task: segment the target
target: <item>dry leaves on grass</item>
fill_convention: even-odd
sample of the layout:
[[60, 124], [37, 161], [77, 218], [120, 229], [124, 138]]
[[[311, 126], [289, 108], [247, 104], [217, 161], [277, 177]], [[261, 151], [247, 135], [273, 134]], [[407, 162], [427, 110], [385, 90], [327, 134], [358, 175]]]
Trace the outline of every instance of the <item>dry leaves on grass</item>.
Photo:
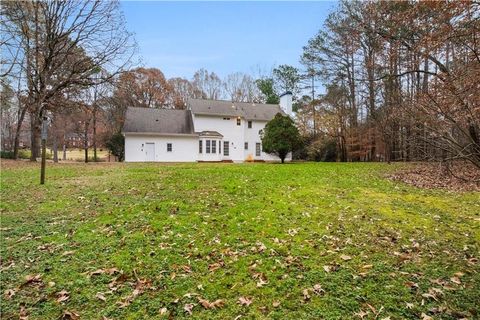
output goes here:
[[225, 265], [223, 261], [218, 261], [220, 262], [213, 263], [208, 266], [208, 270], [211, 272], [212, 272], [224, 266]]
[[[408, 184], [421, 188], [431, 189], [438, 188], [456, 191], [480, 191], [480, 171], [472, 165], [468, 163], [459, 163], [461, 162], [450, 165], [450, 170], [440, 163], [434, 163], [412, 164], [405, 168], [387, 176], [389, 178], [396, 181], [401, 181]], [[457, 177], [453, 176], [450, 171], [454, 173]]]
[[112, 275], [116, 273], [121, 273], [121, 271], [116, 268], [106, 268], [104, 269], [98, 269], [89, 273], [90, 276], [94, 276], [104, 274]]
[[206, 309], [214, 309], [223, 307], [225, 304], [224, 300], [220, 299], [214, 300], [216, 301], [211, 302], [208, 300], [198, 297], [198, 302]]
[[21, 285], [23, 286], [31, 284], [38, 284], [42, 282], [42, 278], [41, 274], [37, 274], [35, 275], [27, 275], [25, 278], [25, 282]]
[[22, 304], [20, 305], [19, 316], [19, 320], [28, 320], [28, 318], [29, 316], [24, 304]]
[[253, 299], [252, 299], [248, 297], [243, 297], [243, 296], [238, 299], [238, 304], [240, 304], [242, 306], [247, 306], [247, 307], [251, 304]]
[[347, 261], [351, 260], [352, 258], [351, 256], [345, 255], [342, 254], [340, 257], [342, 260]]
[[62, 290], [56, 294], [57, 298], [56, 301], [59, 303], [65, 302], [65, 301], [69, 300], [70, 296], [69, 297], [69, 292], [65, 290]]
[[321, 285], [320, 284], [316, 284], [311, 288], [307, 288], [302, 291], [303, 299], [305, 301], [307, 301], [311, 299], [311, 297], [310, 293], [312, 293], [319, 296], [324, 294], [325, 292]]
[[184, 311], [190, 315], [192, 315], [192, 311], [195, 305], [196, 304], [189, 303], [187, 304], [185, 304], [184, 307]]
[[422, 313], [420, 317], [421, 319], [422, 320], [433, 320], [433, 318], [424, 313]]
[[12, 289], [8, 289], [4, 291], [4, 296], [6, 300], [8, 300], [12, 298], [16, 293], [16, 290]]
[[117, 302], [120, 308], [124, 308], [128, 306], [132, 303], [134, 299], [143, 293], [146, 289], [151, 287], [151, 284], [149, 280], [143, 279], [137, 279], [134, 289], [131, 294], [121, 300], [121, 301]]
[[106, 301], [106, 298], [103, 293], [97, 292], [95, 296], [96, 298], [104, 302]]
[[162, 315], [166, 315], [168, 313], [168, 309], [166, 307], [162, 307], [159, 311], [159, 314]]
[[73, 311], [69, 311], [68, 310], [64, 311], [62, 316], [62, 320], [76, 320], [80, 319], [80, 315], [77, 313]]

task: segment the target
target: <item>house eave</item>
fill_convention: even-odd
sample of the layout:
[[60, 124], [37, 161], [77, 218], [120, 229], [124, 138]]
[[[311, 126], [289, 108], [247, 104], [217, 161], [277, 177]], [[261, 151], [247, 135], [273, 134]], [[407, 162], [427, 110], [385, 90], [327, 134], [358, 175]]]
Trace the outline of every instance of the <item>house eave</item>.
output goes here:
[[179, 137], [198, 137], [198, 134], [196, 133], [189, 134], [173, 133], [168, 133], [150, 132], [121, 132], [125, 135], [124, 136], [130, 135], [131, 136], [142, 136], [147, 135], [152, 136], [160, 136]]
[[224, 114], [216, 113], [198, 112], [197, 112], [191, 112], [195, 115], [205, 116], [220, 117], [227, 117], [236, 118], [238, 117], [243, 118], [243, 116], [241, 115]]

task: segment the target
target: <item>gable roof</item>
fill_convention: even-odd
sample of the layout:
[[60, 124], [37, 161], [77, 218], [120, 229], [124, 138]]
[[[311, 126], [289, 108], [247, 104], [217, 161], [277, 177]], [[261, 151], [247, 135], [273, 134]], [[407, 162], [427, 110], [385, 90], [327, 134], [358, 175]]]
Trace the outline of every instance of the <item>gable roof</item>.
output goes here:
[[191, 110], [193, 114], [221, 116], [238, 117], [242, 117], [248, 120], [263, 120], [268, 121], [274, 118], [277, 113], [285, 114], [279, 105], [271, 104], [246, 103], [244, 102], [234, 102], [222, 100], [191, 99], [190, 99], [188, 99], [187, 107]]
[[130, 107], [127, 109], [123, 132], [126, 133], [148, 133], [171, 134], [195, 134], [191, 112], [190, 110], [161, 109], [145, 108]]

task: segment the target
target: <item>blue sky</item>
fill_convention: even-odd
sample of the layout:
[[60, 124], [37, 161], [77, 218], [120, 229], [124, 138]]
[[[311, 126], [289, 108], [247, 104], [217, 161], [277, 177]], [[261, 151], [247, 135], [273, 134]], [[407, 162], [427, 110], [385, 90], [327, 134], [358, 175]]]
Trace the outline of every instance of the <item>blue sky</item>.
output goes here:
[[144, 66], [160, 68], [168, 78], [178, 76], [190, 79], [195, 71], [202, 67], [215, 72], [222, 77], [236, 71], [256, 74], [258, 70], [269, 71], [274, 65], [285, 64], [300, 66], [299, 61], [303, 46], [321, 27], [325, 18], [335, 7], [335, 2], [184, 2], [126, 1], [121, 3], [127, 22], [128, 29], [135, 33]]

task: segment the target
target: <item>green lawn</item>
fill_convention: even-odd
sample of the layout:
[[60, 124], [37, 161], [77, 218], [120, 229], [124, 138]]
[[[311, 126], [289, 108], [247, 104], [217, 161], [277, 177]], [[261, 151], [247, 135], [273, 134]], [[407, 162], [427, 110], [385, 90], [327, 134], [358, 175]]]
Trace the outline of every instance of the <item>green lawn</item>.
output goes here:
[[480, 315], [480, 193], [455, 193], [438, 190], [423, 190], [384, 179], [383, 175], [397, 167], [384, 164], [339, 164], [335, 163], [277, 164], [198, 164], [176, 165], [148, 164], [79, 164], [48, 165], [46, 186], [38, 186], [39, 174], [37, 164], [4, 165], [1, 174], [1, 319], [18, 319], [20, 315], [29, 315], [28, 319], [59, 319], [66, 312], [64, 318], [101, 319], [189, 318], [202, 319], [373, 319], [478, 319]]

